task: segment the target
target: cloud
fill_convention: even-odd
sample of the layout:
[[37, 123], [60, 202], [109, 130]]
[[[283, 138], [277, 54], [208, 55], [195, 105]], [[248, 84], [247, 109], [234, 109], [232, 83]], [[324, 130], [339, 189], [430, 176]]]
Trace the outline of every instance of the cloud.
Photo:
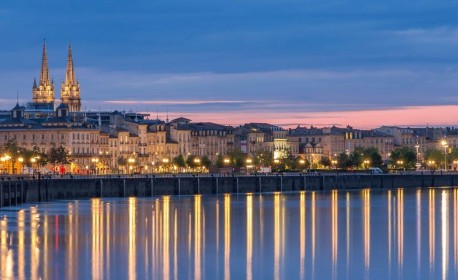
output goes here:
[[365, 108], [395, 107], [416, 105], [439, 104], [445, 105], [455, 101], [455, 93], [458, 88], [458, 72], [453, 69], [424, 69], [398, 68], [376, 69], [326, 70], [314, 69], [297, 69], [276, 71], [229, 73], [200, 72], [196, 73], [149, 73], [129, 71], [106, 71], [90, 68], [76, 69], [82, 83], [83, 98], [95, 101], [102, 101], [109, 96], [112, 101], [119, 100], [131, 102], [146, 101], [166, 105], [163, 101], [184, 105], [183, 101], [190, 101], [211, 103], [215, 100], [220, 105], [226, 101], [227, 105], [240, 105], [244, 102], [255, 102], [259, 105], [266, 106], [270, 104], [291, 105], [307, 103], [315, 106], [331, 108], [334, 106], [354, 109], [358, 107]]
[[442, 26], [444, 27], [425, 29], [427, 28], [416, 28], [401, 30], [393, 31], [392, 33], [397, 36], [405, 39], [414, 41], [414, 42], [419, 44], [423, 43], [434, 44], [439, 44], [458, 45], [458, 27]]

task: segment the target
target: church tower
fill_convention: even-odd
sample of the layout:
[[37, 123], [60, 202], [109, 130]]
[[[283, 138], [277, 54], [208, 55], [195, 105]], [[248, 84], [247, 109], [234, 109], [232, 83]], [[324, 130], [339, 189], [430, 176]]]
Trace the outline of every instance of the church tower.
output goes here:
[[38, 86], [35, 78], [32, 91], [33, 95], [32, 99], [35, 109], [47, 109], [54, 110], [55, 101], [54, 90], [54, 85], [53, 81], [50, 76], [49, 72], [47, 56], [46, 49], [46, 44], [44, 41], [43, 45], [43, 49], [41, 70], [39, 83]]
[[65, 79], [62, 83], [61, 90], [61, 103], [67, 105], [70, 112], [76, 112], [80, 111], [81, 106], [80, 89], [80, 84], [75, 78], [73, 62], [71, 45], [69, 45], [68, 56], [66, 75]]

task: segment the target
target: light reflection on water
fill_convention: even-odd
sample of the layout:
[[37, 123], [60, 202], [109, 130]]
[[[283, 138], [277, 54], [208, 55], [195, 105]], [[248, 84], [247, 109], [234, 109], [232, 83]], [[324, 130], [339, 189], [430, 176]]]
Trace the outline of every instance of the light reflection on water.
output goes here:
[[359, 279], [416, 278], [449, 279], [458, 277], [458, 189], [428, 189], [376, 191], [366, 189], [359, 191], [303, 192], [295, 194], [285, 194], [201, 196], [111, 199], [96, 199], [43, 204], [21, 208], [6, 208], [1, 212], [0, 227], [0, 279], [7, 279], [258, 279]]

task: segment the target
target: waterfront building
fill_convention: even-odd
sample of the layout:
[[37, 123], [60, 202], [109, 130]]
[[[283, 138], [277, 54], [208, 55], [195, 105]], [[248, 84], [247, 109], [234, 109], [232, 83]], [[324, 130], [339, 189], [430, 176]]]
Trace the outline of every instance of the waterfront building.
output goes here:
[[233, 149], [234, 141], [234, 127], [222, 125], [209, 122], [200, 122], [198, 123], [189, 123], [189, 127], [191, 130], [191, 154], [196, 156], [201, 157], [207, 156], [211, 161], [215, 161], [218, 155], [225, 155]]
[[189, 125], [192, 120], [185, 118], [181, 117], [170, 121], [169, 126], [170, 135], [170, 139], [178, 144], [178, 153], [186, 157], [190, 155], [192, 151], [191, 146], [192, 146], [191, 135], [192, 129]]
[[81, 172], [91, 164], [91, 159], [99, 155], [99, 147], [100, 143], [99, 139], [100, 131], [92, 123], [79, 119], [73, 117], [69, 115], [68, 108], [65, 104], [61, 104], [56, 110], [53, 117], [40, 119], [36, 118], [32, 119], [25, 118], [25, 107], [18, 104], [11, 110], [11, 117], [1, 122], [0, 123], [0, 146], [5, 145], [10, 139], [15, 140], [18, 146], [30, 150], [37, 148], [43, 153], [48, 151], [52, 148], [61, 146], [65, 148], [70, 152], [72, 160], [72, 172]]
[[347, 131], [345, 133], [345, 142], [346, 150], [349, 154], [354, 151], [356, 147], [369, 148], [376, 148], [379, 153], [382, 157], [382, 160], [386, 161], [390, 159], [390, 154], [394, 147], [394, 136], [390, 135], [380, 132], [372, 130], [364, 130], [354, 129], [351, 127], [347, 127]]
[[265, 123], [248, 123], [235, 129], [235, 147], [239, 148], [242, 152], [252, 156], [258, 153], [261, 153], [265, 151], [271, 152], [275, 159], [283, 158], [290, 154], [293, 156], [299, 156], [299, 142], [293, 137], [289, 137], [288, 131], [278, 126]]
[[311, 162], [319, 161], [324, 156], [333, 159], [345, 151], [345, 129], [336, 127], [335, 126], [322, 128], [317, 128], [312, 126], [309, 128], [297, 126], [299, 127], [289, 130], [289, 138], [294, 139], [299, 143], [299, 148], [300, 154]]

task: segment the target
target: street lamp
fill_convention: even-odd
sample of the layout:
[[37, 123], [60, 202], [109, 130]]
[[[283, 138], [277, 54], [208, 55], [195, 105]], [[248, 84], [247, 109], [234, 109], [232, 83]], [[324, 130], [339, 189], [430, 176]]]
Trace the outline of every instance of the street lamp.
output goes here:
[[447, 141], [443, 140], [441, 142], [442, 147], [443, 145], [444, 151], [444, 170], [447, 171], [447, 151], [448, 145]]
[[22, 174], [23, 168], [23, 163], [24, 159], [21, 157], [18, 158], [18, 159], [20, 166], [20, 173], [18, 174]]
[[[0, 161], [1, 159], [3, 165], [4, 165], [12, 158], [9, 155], [5, 154], [4, 156], [0, 158]], [[7, 165], [6, 168], [6, 173], [9, 173], [9, 169]]]
[[397, 163], [400, 167], [402, 167], [404, 163], [404, 161], [402, 160], [398, 160]]
[[193, 159], [193, 161], [196, 166], [197, 172], [198, 170], [198, 169], [200, 166], [201, 161], [200, 158], [197, 157]]
[[34, 164], [36, 163], [37, 159], [34, 157], [32, 157], [30, 161], [31, 161], [32, 169], [34, 174]]
[[98, 164], [99, 160], [96, 156], [95, 158], [92, 158], [91, 160], [95, 167], [95, 173], [98, 174]]
[[[6, 170], [4, 166], [5, 164], [6, 159], [3, 155], [0, 159], [2, 163], [2, 167], [4, 170]], [[7, 173], [5, 171], [3, 173]]]
[[370, 160], [367, 160], [367, 159], [363, 161], [364, 163], [365, 168], [368, 168], [368, 166], [370, 162]]
[[135, 159], [133, 158], [129, 158], [128, 161], [129, 165], [129, 169], [132, 174], [133, 172], [133, 166], [131, 166], [135, 163]]
[[331, 160], [331, 163], [334, 168], [336, 168], [338, 161], [334, 159], [335, 160]]
[[224, 158], [224, 164], [228, 165], [230, 163], [230, 159], [228, 158]]

